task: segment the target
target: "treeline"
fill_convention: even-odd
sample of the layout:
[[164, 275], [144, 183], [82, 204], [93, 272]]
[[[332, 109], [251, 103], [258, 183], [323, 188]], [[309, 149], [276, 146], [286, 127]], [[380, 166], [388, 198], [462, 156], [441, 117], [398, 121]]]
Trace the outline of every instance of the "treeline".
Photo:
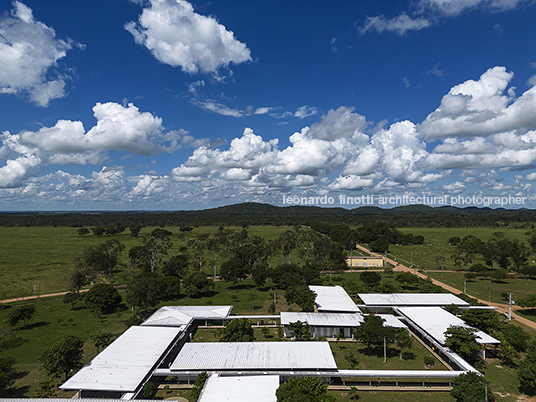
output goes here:
[[325, 208], [309, 206], [294, 206], [282, 207], [257, 203], [244, 203], [199, 211], [149, 212], [145, 211], [115, 212], [96, 212], [18, 213], [0, 213], [0, 227], [64, 226], [71, 227], [120, 225], [127, 226], [132, 224], [143, 226], [226, 226], [259, 225], [284, 226], [301, 225], [308, 226], [317, 221], [358, 226], [373, 223], [379, 220], [388, 220], [394, 227], [476, 227], [480, 226], [493, 227], [518, 227], [533, 229], [536, 218], [536, 211], [525, 209], [516, 210], [443, 207], [434, 208], [426, 206], [407, 206], [390, 209], [383, 209], [376, 207], [363, 207], [350, 210], [339, 208]]
[[388, 251], [391, 244], [410, 245], [423, 244], [424, 240], [424, 236], [405, 233], [398, 230], [390, 223], [383, 221], [378, 221], [380, 222], [365, 224], [357, 229], [353, 229], [347, 225], [324, 222], [315, 222], [311, 224], [311, 228], [323, 234], [328, 236], [334, 241], [343, 245], [349, 250], [354, 250], [357, 243], [363, 243], [368, 245], [371, 251], [382, 253]]
[[534, 230], [525, 233], [528, 239], [527, 243], [518, 239], [510, 239], [502, 232], [494, 232], [489, 240], [486, 243], [476, 236], [470, 235], [464, 236], [463, 238], [453, 237], [449, 238], [449, 244], [455, 246], [454, 251], [451, 257], [456, 265], [460, 267], [465, 267], [476, 275], [490, 276], [498, 280], [504, 279], [508, 271], [525, 274], [531, 277], [536, 277], [536, 267], [529, 264], [529, 258], [532, 253], [536, 252], [536, 231]]

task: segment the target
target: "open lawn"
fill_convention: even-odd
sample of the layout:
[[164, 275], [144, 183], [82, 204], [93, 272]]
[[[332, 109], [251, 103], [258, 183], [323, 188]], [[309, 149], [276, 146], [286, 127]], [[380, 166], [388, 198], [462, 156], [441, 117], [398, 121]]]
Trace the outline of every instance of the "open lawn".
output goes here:
[[[115, 239], [124, 244], [127, 251], [134, 246], [141, 245], [141, 238], [131, 238], [129, 228], [121, 234], [111, 236], [77, 235], [78, 228], [62, 227], [0, 227], [0, 300], [64, 291], [69, 290], [69, 279], [75, 267], [74, 262], [75, 258], [80, 257], [85, 247], [98, 245], [109, 239]], [[168, 254], [169, 258], [179, 253], [179, 248], [187, 246], [188, 240], [198, 234], [216, 233], [218, 227], [201, 227], [195, 228], [190, 232], [180, 232], [178, 227], [165, 227], [174, 234], [171, 237], [173, 245]], [[284, 227], [260, 226], [248, 228], [249, 236], [257, 235], [269, 240], [277, 238], [291, 227]], [[214, 259], [214, 253], [206, 251], [205, 256], [206, 263], [204, 268], [209, 275], [213, 273]], [[123, 272], [116, 272], [115, 277], [116, 283], [126, 283], [132, 278], [127, 269]], [[151, 232], [154, 228], [145, 227], [141, 230], [140, 235]], [[125, 264], [129, 260], [126, 251], [122, 259]], [[279, 261], [278, 257], [273, 257], [274, 264]], [[218, 267], [223, 260], [220, 255]], [[243, 230], [240, 226], [234, 230]]]
[[[435, 269], [440, 269], [440, 266], [436, 259], [438, 255], [446, 258], [443, 264], [445, 270], [451, 270], [458, 269], [451, 258], [454, 251], [455, 246], [449, 245], [448, 241], [450, 237], [457, 236], [461, 238], [467, 235], [473, 235], [485, 242], [496, 232], [503, 232], [509, 239], [516, 239], [527, 242], [528, 236], [524, 235], [531, 229], [496, 228], [474, 227], [466, 228], [403, 228], [399, 230], [405, 233], [410, 233], [416, 235], [422, 235], [424, 238], [424, 244], [420, 245], [404, 246], [390, 245], [389, 250], [388, 257], [392, 258], [405, 265], [410, 266], [412, 259], [415, 266], [424, 270]], [[534, 254], [531, 259], [536, 259]]]
[[497, 281], [490, 279], [486, 279], [478, 277], [472, 280], [465, 280], [463, 272], [453, 272], [427, 271], [426, 274], [433, 278], [441, 281], [460, 290], [461, 294], [464, 290], [464, 282], [468, 296], [481, 299], [485, 301], [489, 301], [499, 303], [508, 303], [502, 299], [501, 293], [505, 292], [509, 293], [513, 293], [512, 298], [514, 300], [526, 297], [530, 293], [536, 292], [536, 281], [520, 275], [509, 275], [504, 281]]

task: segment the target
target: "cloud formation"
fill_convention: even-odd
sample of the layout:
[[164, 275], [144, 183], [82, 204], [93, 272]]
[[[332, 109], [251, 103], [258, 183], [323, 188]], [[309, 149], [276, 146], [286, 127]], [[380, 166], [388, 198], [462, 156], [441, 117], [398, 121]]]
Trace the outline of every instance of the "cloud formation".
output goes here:
[[67, 51], [71, 49], [73, 44], [70, 40], [65, 41], [57, 38], [54, 29], [34, 19], [32, 10], [21, 2], [15, 0], [11, 16], [0, 20], [0, 93], [27, 96], [31, 102], [43, 107], [47, 107], [51, 100], [65, 96], [65, 73], [59, 74], [53, 71], [58, 61], [66, 56]]
[[390, 32], [403, 36], [412, 31], [418, 31], [436, 24], [439, 19], [447, 17], [455, 17], [463, 13], [477, 9], [489, 12], [502, 12], [514, 9], [528, 0], [420, 0], [413, 4], [415, 8], [411, 14], [404, 12], [397, 16], [392, 18], [387, 18], [383, 15], [367, 17], [359, 32], [362, 34], [375, 30], [377, 33]]
[[221, 67], [226, 67], [231, 63], [239, 64], [251, 60], [250, 51], [245, 44], [237, 40], [232, 32], [212, 18], [195, 13], [191, 4], [183, 0], [150, 0], [150, 6], [144, 9], [137, 22], [132, 21], [126, 24], [125, 28], [134, 36], [136, 43], [145, 47], [162, 63], [175, 67], [180, 67], [185, 72], [192, 74], [200, 72], [215, 73]]
[[52, 164], [101, 164], [106, 158], [106, 152], [114, 150], [143, 155], [154, 155], [164, 152], [173, 152], [184, 143], [199, 144], [187, 135], [187, 131], [181, 130], [165, 133], [162, 124], [162, 119], [147, 112], [140, 112], [138, 108], [132, 104], [125, 106], [113, 102], [96, 104], [93, 109], [97, 124], [86, 132], [81, 121], [60, 120], [52, 127], [44, 127], [35, 132], [25, 131], [18, 134], [12, 134], [7, 131], [1, 134], [2, 145], [0, 154], [6, 161], [6, 165], [0, 168], [0, 187], [16, 187], [29, 177], [38, 173], [46, 166]]
[[483, 74], [478, 81], [470, 80], [455, 86], [442, 98], [440, 106], [425, 119], [419, 126], [419, 131], [425, 139], [432, 140], [447, 137], [466, 137], [479, 136], [524, 129], [536, 129], [536, 87], [530, 88], [519, 97], [515, 97], [514, 87], [507, 89], [509, 83], [513, 77], [513, 72], [507, 72], [505, 67], [498, 66], [490, 69]]

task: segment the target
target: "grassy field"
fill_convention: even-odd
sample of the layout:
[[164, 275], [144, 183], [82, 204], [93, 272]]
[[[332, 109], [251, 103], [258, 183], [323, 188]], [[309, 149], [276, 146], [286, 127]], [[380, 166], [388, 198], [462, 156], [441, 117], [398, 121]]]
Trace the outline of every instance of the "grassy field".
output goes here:
[[438, 255], [446, 258], [443, 264], [445, 270], [449, 270], [460, 269], [455, 266], [451, 256], [454, 252], [455, 246], [451, 246], [448, 242], [449, 238], [456, 236], [462, 238], [467, 235], [473, 235], [485, 242], [490, 239], [493, 233], [501, 231], [510, 239], [517, 239], [526, 242], [528, 229], [514, 229], [474, 227], [476, 228], [408, 228], [398, 229], [405, 233], [411, 233], [415, 235], [422, 235], [424, 238], [424, 244], [420, 245], [404, 246], [398, 246], [394, 245], [390, 246], [388, 256], [405, 265], [410, 265], [412, 260], [414, 265], [425, 270], [434, 269], [441, 269], [436, 259]]
[[[81, 255], [85, 247], [98, 245], [111, 238], [115, 239], [124, 244], [127, 250], [134, 246], [141, 245], [141, 239], [131, 238], [128, 228], [124, 233], [110, 237], [106, 236], [99, 237], [91, 235], [77, 236], [77, 228], [61, 227], [0, 227], [0, 300], [69, 290], [69, 278], [74, 270], [74, 260]], [[169, 257], [178, 254], [180, 247], [187, 246], [188, 239], [196, 235], [216, 232], [219, 228], [213, 227], [200, 227], [186, 233], [180, 232], [178, 227], [165, 227], [173, 233], [172, 239], [173, 245], [168, 253]], [[250, 236], [258, 235], [268, 240], [276, 238], [291, 227], [271, 227], [263, 226], [248, 228]], [[212, 273], [213, 269], [214, 255], [207, 251], [205, 254], [207, 274]], [[130, 274], [126, 271], [115, 275], [115, 280], [119, 283], [126, 283], [130, 278]], [[155, 228], [143, 228], [139, 235], [150, 232]], [[123, 253], [123, 262], [127, 262], [127, 254]], [[235, 230], [243, 230], [240, 226]], [[223, 261], [220, 257], [219, 265]]]

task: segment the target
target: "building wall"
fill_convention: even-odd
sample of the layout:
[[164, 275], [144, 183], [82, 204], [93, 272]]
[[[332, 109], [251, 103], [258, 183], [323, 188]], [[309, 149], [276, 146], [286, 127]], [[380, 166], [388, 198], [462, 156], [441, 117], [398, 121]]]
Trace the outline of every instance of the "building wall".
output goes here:
[[384, 267], [385, 265], [384, 259], [381, 257], [347, 257], [347, 265], [350, 267], [370, 268], [379, 267]]

